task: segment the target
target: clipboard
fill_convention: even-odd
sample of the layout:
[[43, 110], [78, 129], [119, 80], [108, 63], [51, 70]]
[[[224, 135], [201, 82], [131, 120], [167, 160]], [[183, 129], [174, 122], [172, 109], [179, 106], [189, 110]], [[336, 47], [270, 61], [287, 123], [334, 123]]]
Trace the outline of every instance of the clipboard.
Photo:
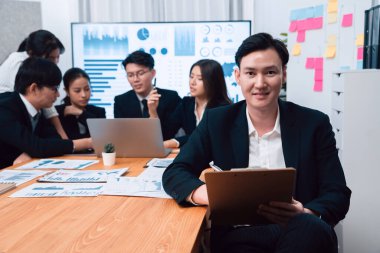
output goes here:
[[282, 169], [237, 169], [228, 171], [216, 172], [209, 172], [205, 173], [205, 177], [208, 195], [210, 212], [210, 218], [213, 225], [243, 225], [247, 224], [252, 225], [267, 224], [271, 223], [263, 217], [257, 214], [258, 205], [268, 203], [272, 201], [291, 202], [295, 185], [296, 171], [294, 168], [284, 168]]

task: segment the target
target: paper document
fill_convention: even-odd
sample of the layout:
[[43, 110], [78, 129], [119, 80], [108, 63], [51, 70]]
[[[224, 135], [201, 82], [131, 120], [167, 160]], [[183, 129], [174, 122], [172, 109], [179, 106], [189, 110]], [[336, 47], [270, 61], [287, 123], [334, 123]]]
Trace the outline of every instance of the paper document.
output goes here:
[[114, 195], [137, 196], [146, 197], [161, 198], [172, 198], [168, 195], [167, 195], [163, 189], [161, 180], [135, 177], [120, 177], [118, 178], [113, 178], [108, 180], [104, 188], [102, 195]]
[[163, 172], [165, 171], [165, 168], [149, 167], [148, 166], [138, 177], [138, 178], [151, 179], [155, 179], [161, 181], [162, 179]]
[[147, 164], [147, 166], [159, 167], [160, 168], [166, 168], [173, 162], [174, 158], [152, 158]]
[[54, 182], [75, 183], [96, 183], [107, 182], [107, 179], [111, 177], [119, 177], [125, 173], [129, 168], [122, 168], [124, 169], [101, 170], [83, 170], [79, 171], [73, 170], [56, 171], [41, 178], [37, 181], [44, 182]]
[[60, 159], [41, 159], [39, 160], [33, 161], [17, 168], [15, 169], [82, 169], [99, 162], [98, 160], [82, 160]]
[[17, 170], [2, 170], [0, 173], [0, 183], [15, 183], [16, 185], [17, 186], [26, 182], [32, 180], [37, 177], [41, 176], [49, 172], [50, 171], [33, 170], [23, 171]]
[[35, 183], [12, 194], [10, 197], [18, 198], [19, 197], [78, 197], [95, 196], [99, 195], [102, 191], [105, 184], [101, 183], [80, 183], [82, 184], [74, 183]]

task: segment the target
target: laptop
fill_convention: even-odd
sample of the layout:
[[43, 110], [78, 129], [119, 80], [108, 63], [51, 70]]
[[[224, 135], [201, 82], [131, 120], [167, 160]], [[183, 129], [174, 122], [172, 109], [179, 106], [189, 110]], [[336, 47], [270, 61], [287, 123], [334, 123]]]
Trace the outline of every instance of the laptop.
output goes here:
[[294, 168], [286, 168], [282, 169], [241, 169], [218, 172], [209, 172], [205, 173], [205, 178], [208, 194], [210, 213], [210, 217], [212, 224], [219, 225], [243, 225], [248, 224], [253, 225], [266, 224], [271, 223], [263, 217], [257, 214], [257, 210], [260, 204], [265, 204], [271, 201], [291, 202], [294, 187], [296, 171]]
[[159, 119], [143, 118], [119, 118], [115, 119], [93, 118], [88, 118], [87, 123], [92, 140], [95, 152], [99, 158], [106, 143], [114, 143], [117, 158], [118, 157], [134, 157], [138, 158], [143, 157], [165, 157], [172, 151], [169, 149], [165, 149], [163, 145], [163, 140], [160, 121]]

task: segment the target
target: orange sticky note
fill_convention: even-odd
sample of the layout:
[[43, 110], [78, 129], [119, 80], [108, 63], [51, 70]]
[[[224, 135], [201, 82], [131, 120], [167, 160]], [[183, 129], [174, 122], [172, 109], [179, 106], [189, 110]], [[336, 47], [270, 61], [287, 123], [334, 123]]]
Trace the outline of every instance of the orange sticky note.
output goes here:
[[333, 13], [328, 13], [328, 24], [336, 23], [337, 21], [337, 13], [335, 12]]
[[364, 44], [364, 34], [358, 34], [356, 38], [356, 41], [355, 42], [356, 46], [363, 46]]
[[353, 22], [353, 14], [351, 13], [352, 14], [347, 14], [343, 15], [342, 22], [342, 27], [351, 27]]
[[326, 49], [324, 57], [325, 56], [327, 58], [335, 58], [336, 50], [336, 46], [334, 45], [330, 46], [329, 45]]
[[313, 90], [318, 92], [323, 91], [323, 81], [315, 81], [314, 84]]
[[306, 69], [313, 69], [314, 67], [314, 58], [310, 57], [309, 56], [306, 60], [306, 64], [305, 65]]
[[338, 2], [329, 2], [327, 8], [327, 12], [330, 13], [335, 13], [333, 12], [337, 13], [338, 9]]
[[305, 30], [300, 30], [299, 32], [298, 30], [297, 37], [296, 41], [299, 42], [304, 42], [305, 40]]
[[301, 54], [301, 45], [297, 43], [293, 46], [292, 53], [292, 55], [295, 56], [297, 56]]

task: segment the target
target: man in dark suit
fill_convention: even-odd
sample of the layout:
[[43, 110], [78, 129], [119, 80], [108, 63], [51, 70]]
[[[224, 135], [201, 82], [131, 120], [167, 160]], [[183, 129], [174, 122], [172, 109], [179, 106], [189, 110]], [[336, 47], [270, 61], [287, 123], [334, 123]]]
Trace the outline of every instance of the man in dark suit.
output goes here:
[[286, 80], [286, 67], [289, 57], [288, 51], [282, 42], [272, 38], [269, 34], [261, 33], [247, 38], [238, 49], [235, 58], [238, 67], [235, 71], [235, 76], [246, 100], [235, 104], [206, 111], [201, 122], [172, 164], [168, 167], [163, 176], [163, 187], [181, 205], [208, 205], [207, 186], [197, 178], [211, 161], [223, 169], [251, 167], [276, 168], [293, 167], [297, 169], [296, 189], [291, 203], [275, 202], [260, 205], [258, 212], [272, 224], [260, 226], [224, 226], [220, 227], [212, 226], [211, 235], [211, 251], [219, 252], [337, 252], [337, 241], [333, 226], [345, 217], [348, 210], [351, 191], [347, 188], [342, 167], [339, 160], [333, 132], [327, 115], [289, 102], [280, 101], [278, 98], [281, 86]]
[[[127, 56], [127, 57], [122, 63], [126, 71], [128, 81], [133, 89], [121, 95], [116, 96], [114, 100], [114, 118], [149, 118], [149, 106], [153, 106], [157, 108], [158, 116], [161, 122], [162, 131], [164, 140], [174, 137], [175, 133], [171, 126], [168, 123], [168, 119], [181, 100], [177, 92], [153, 87], [152, 81], [155, 76], [156, 72], [154, 68], [154, 59], [150, 54], [140, 51], [135, 51]], [[148, 105], [148, 97], [152, 95], [156, 97], [156, 103], [152, 103], [152, 105]]]
[[62, 76], [58, 67], [52, 62], [41, 58], [39, 59], [31, 57], [25, 60], [22, 64], [16, 76], [15, 85], [15, 92], [9, 92], [1, 94], [0, 99], [0, 169], [16, 163], [25, 161], [33, 157], [45, 157], [58, 156], [78, 150], [88, 149], [92, 147], [91, 138], [76, 140], [62, 140], [54, 128], [41, 114], [41, 109], [51, 107], [59, 95], [58, 89]]

